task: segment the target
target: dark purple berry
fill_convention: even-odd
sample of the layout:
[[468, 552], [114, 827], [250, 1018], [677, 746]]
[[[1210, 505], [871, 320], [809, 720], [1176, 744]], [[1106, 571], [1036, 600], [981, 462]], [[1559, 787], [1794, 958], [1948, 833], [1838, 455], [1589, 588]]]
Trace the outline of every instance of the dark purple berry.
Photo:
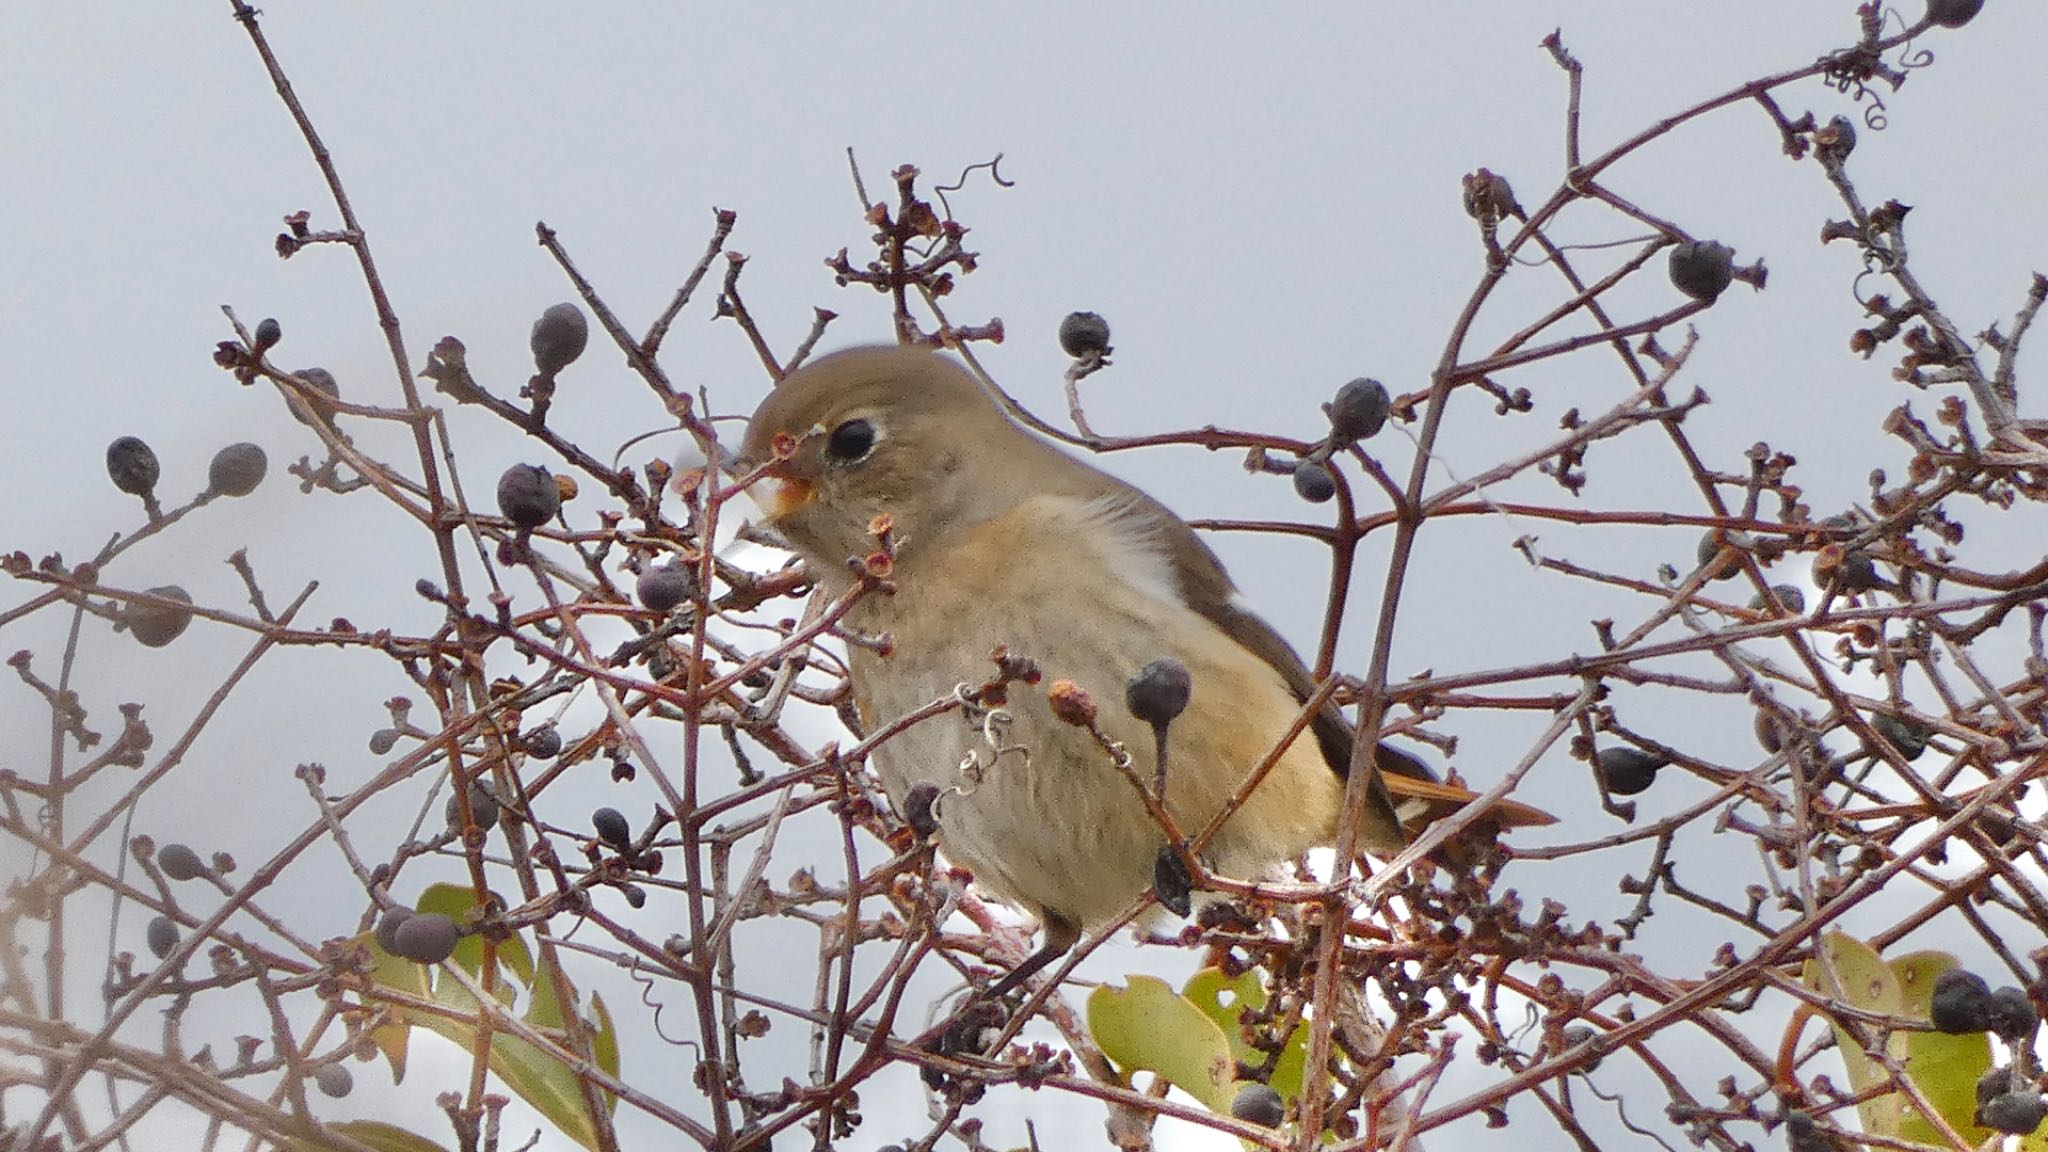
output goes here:
[[1833, 1152], [1832, 1144], [1809, 1114], [1801, 1111], [1790, 1111], [1784, 1117], [1789, 1152]]
[[389, 753], [395, 746], [401, 735], [395, 728], [384, 728], [374, 731], [368, 741], [369, 750], [375, 755], [381, 756]]
[[207, 874], [208, 869], [198, 854], [188, 846], [181, 843], [170, 843], [159, 849], [156, 858], [158, 866], [165, 876], [174, 881], [188, 881]]
[[630, 846], [632, 837], [630, 824], [625, 816], [615, 808], [603, 807], [592, 812], [592, 824], [599, 839], [616, 849], [623, 850]]
[[1067, 315], [1059, 325], [1058, 340], [1061, 348], [1069, 356], [1077, 359], [1091, 355], [1107, 355], [1110, 351], [1110, 329], [1105, 319], [1094, 312], [1076, 311]]
[[1171, 844], [1161, 846], [1155, 857], [1153, 883], [1155, 897], [1161, 905], [1178, 916], [1187, 916], [1192, 908], [1191, 899], [1193, 880], [1179, 854]]
[[515, 525], [523, 529], [537, 528], [556, 515], [560, 507], [559, 491], [551, 474], [543, 467], [525, 464], [514, 464], [501, 475], [497, 490], [497, 499], [502, 514]]
[[423, 964], [437, 964], [452, 955], [461, 935], [460, 930], [450, 917], [438, 913], [416, 913], [405, 920], [393, 931], [391, 954]]
[[521, 743], [527, 754], [538, 759], [550, 759], [559, 754], [562, 746], [562, 740], [558, 730], [552, 725], [546, 725], [526, 733], [522, 738]]
[[637, 577], [636, 596], [644, 607], [651, 611], [666, 614], [689, 599], [693, 594], [695, 584], [694, 573], [687, 567], [680, 564], [651, 564]]
[[[138, 601], [129, 603], [123, 615], [130, 634], [146, 646], [156, 648], [168, 645], [186, 630], [192, 618], [190, 610], [173, 604], [157, 604]], [[150, 595], [188, 605], [192, 603], [190, 595], [180, 586], [156, 586], [147, 590]]]
[[1191, 675], [1183, 663], [1171, 657], [1162, 657], [1147, 664], [1127, 682], [1126, 707], [1135, 718], [1157, 727], [1169, 724], [1185, 710], [1191, 694]]
[[1875, 731], [1897, 750], [1904, 759], [1910, 761], [1918, 758], [1926, 749], [1931, 732], [1924, 726], [1914, 721], [1901, 719], [1887, 714], [1880, 714], [1873, 717], [1871, 723]]
[[209, 486], [213, 492], [232, 497], [246, 496], [255, 490], [265, 477], [267, 469], [267, 456], [261, 446], [245, 442], [230, 445], [217, 452], [209, 465]]
[[907, 825], [920, 840], [927, 840], [938, 831], [936, 809], [939, 800], [940, 790], [937, 785], [927, 782], [913, 785], [905, 799], [904, 814]]
[[1318, 504], [1327, 502], [1334, 497], [1336, 490], [1335, 481], [1327, 467], [1314, 461], [1304, 459], [1296, 464], [1293, 470], [1293, 485], [1298, 495], [1308, 502]]
[[[1593, 1027], [1583, 1024], [1574, 1024], [1564, 1028], [1559, 1036], [1567, 1049], [1576, 1048], [1594, 1041], [1598, 1034]], [[1601, 1062], [1601, 1057], [1596, 1056], [1579, 1066], [1578, 1072], [1589, 1073], [1595, 1070]]]
[[645, 890], [638, 885], [628, 884], [620, 885], [620, 890], [631, 907], [638, 909], [644, 906], [647, 898]]
[[1980, 1113], [1984, 1125], [2006, 1134], [2023, 1136], [2033, 1134], [2048, 1116], [2048, 1106], [2041, 1094], [2029, 1088], [2009, 1092], [1993, 1098], [1982, 1106]]
[[313, 1073], [313, 1083], [318, 1084], [321, 1091], [338, 1100], [347, 1095], [356, 1085], [355, 1073], [349, 1071], [346, 1066], [339, 1064], [322, 1064], [318, 1072]]
[[[1771, 590], [1781, 604], [1793, 615], [1803, 614], [1806, 607], [1806, 600], [1802, 589], [1797, 586], [1789, 584], [1777, 584], [1771, 586]], [[1765, 597], [1760, 594], [1750, 599], [1749, 608], [1758, 611], [1766, 611], [1769, 607]]]
[[386, 911], [377, 923], [375, 930], [375, 938], [379, 946], [388, 954], [397, 955], [396, 933], [399, 928], [416, 914], [411, 908], [396, 907]]
[[1635, 795], [1651, 787], [1657, 772], [1669, 761], [1633, 747], [1617, 745], [1600, 749], [1596, 758], [1609, 792], [1618, 795]]
[[1785, 723], [1772, 713], [1759, 709], [1754, 722], [1754, 733], [1759, 743], [1766, 751], [1774, 754], [1782, 751], [1787, 741], [1787, 729]]
[[1278, 1128], [1285, 1120], [1285, 1102], [1278, 1092], [1266, 1084], [1248, 1083], [1241, 1088], [1232, 1102], [1230, 1111], [1233, 1118], [1268, 1128]]
[[1391, 398], [1387, 389], [1377, 380], [1361, 377], [1350, 381], [1341, 387], [1325, 410], [1331, 425], [1331, 438], [1334, 443], [1344, 445], [1374, 436], [1384, 425], [1390, 410]]
[[106, 467], [111, 480], [120, 491], [132, 495], [146, 497], [153, 493], [160, 477], [160, 463], [154, 451], [140, 437], [124, 436], [112, 442], [106, 450]]
[[1729, 534], [1720, 529], [1711, 529], [1703, 535], [1696, 549], [1697, 563], [1703, 567], [1711, 566], [1708, 576], [1710, 580], [1731, 579], [1741, 574], [1742, 568], [1739, 551], [1746, 549], [1751, 542], [1747, 536], [1740, 534]]
[[275, 318], [265, 318], [256, 325], [253, 334], [253, 351], [260, 356], [276, 345], [281, 339], [281, 326]]
[[[338, 400], [341, 394], [337, 379], [325, 368], [313, 367], [298, 370], [294, 375], [306, 385], [311, 395], [302, 393], [302, 397], [321, 421], [331, 421], [335, 411], [333, 405], [325, 401]], [[310, 425], [315, 422], [295, 407], [291, 410], [295, 418]]]
[[1686, 295], [1697, 300], [1712, 302], [1729, 286], [1733, 277], [1733, 249], [1714, 241], [1696, 241], [1675, 245], [1669, 256], [1668, 273], [1672, 284]]
[[150, 921], [146, 930], [146, 941], [149, 949], [156, 958], [163, 959], [178, 945], [180, 938], [178, 927], [170, 917], [158, 915]]
[[1858, 592], [1882, 587], [1885, 582], [1878, 573], [1873, 560], [1868, 553], [1858, 550], [1850, 550], [1842, 553], [1839, 564], [1835, 569], [1832, 585], [1836, 590], [1843, 592]]
[[[467, 790], [471, 815], [479, 829], [488, 831], [495, 827], [499, 819], [499, 806], [494, 796], [481, 782], [472, 781]], [[444, 816], [449, 829], [458, 831], [462, 828], [461, 815], [456, 796], [451, 793], [444, 804]]]
[[1931, 994], [1930, 1020], [1939, 1031], [1950, 1034], [1963, 1034], [1985, 1032], [1990, 1024], [1992, 998], [1987, 983], [1975, 973], [1962, 969], [1951, 969], [1938, 975]]
[[2009, 1043], [2017, 1044], [2032, 1036], [2040, 1024], [2039, 1015], [2027, 994], [2017, 987], [2004, 986], [1991, 993], [1987, 1003], [1987, 1018], [1990, 1030]]
[[1982, 9], [1984, 0], [1928, 0], [1927, 19], [1936, 25], [1947, 28], [1959, 28], [1970, 22]]
[[565, 302], [548, 307], [531, 328], [530, 346], [538, 373], [551, 377], [580, 357], [587, 344], [589, 328], [585, 315], [577, 305]]

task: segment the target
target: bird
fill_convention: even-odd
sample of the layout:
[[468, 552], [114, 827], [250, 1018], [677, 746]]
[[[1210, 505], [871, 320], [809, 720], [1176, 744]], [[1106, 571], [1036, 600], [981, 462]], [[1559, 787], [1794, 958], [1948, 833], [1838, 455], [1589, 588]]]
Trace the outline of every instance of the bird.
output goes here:
[[[1034, 660], [1050, 684], [1065, 679], [1098, 701], [1122, 701], [1133, 675], [1157, 659], [1177, 660], [1189, 676], [1186, 704], [1160, 741], [1150, 724], [1112, 705], [1095, 710], [1100, 734], [1124, 746], [1139, 780], [1153, 780], [1160, 748], [1168, 748], [1164, 804], [1181, 830], [1201, 830], [1293, 727], [1318, 682], [1283, 636], [1248, 607], [1219, 559], [1195, 530], [1156, 499], [1026, 429], [958, 360], [925, 346], [854, 346], [808, 362], [784, 375], [752, 415], [737, 459], [767, 524], [805, 561], [826, 595], [846, 594], [886, 524], [891, 548], [887, 591], [859, 598], [840, 623], [889, 644], [848, 644], [848, 675], [859, 718], [870, 731], [987, 678], [997, 648]], [[1010, 685], [1003, 705], [1008, 729], [992, 734], [986, 716], [965, 708], [914, 723], [872, 748], [871, 765], [899, 813], [920, 784], [938, 789], [937, 846], [987, 894], [1038, 919], [1044, 944], [996, 986], [1006, 992], [1128, 910], [1152, 885], [1166, 835], [1095, 734], [1058, 717], [1046, 691]], [[1203, 863], [1221, 875], [1258, 880], [1313, 847], [1334, 845], [1355, 735], [1339, 708], [1325, 705], [1208, 844]], [[1409, 823], [1452, 812], [1476, 794], [1440, 782], [1417, 757], [1380, 742], [1357, 837], [1364, 851], [1391, 856], [1410, 842]], [[1509, 800], [1487, 814], [1501, 826], [1550, 823], [1549, 815]]]

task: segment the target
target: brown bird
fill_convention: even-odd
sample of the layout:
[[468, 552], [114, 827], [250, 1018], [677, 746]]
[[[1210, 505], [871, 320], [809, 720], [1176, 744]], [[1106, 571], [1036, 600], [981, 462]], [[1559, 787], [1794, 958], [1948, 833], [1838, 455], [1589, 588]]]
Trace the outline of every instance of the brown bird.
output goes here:
[[[1165, 804], [1182, 830], [1200, 831], [1288, 731], [1316, 685], [1305, 663], [1271, 626], [1247, 609], [1219, 560], [1187, 524], [1145, 493], [1067, 454], [1014, 422], [975, 378], [948, 356], [913, 347], [856, 347], [816, 360], [785, 377], [754, 413], [739, 458], [753, 467], [773, 461], [778, 436], [798, 441], [756, 493], [769, 519], [830, 593], [850, 588], [848, 560], [876, 550], [870, 526], [880, 514], [894, 522], [893, 593], [867, 595], [845, 620], [855, 629], [894, 638], [891, 655], [850, 645], [850, 678], [861, 716], [872, 729], [988, 677], [997, 645], [1036, 661], [1048, 679], [1069, 679], [1100, 701], [1099, 726], [1129, 750], [1141, 781], [1154, 779], [1154, 730], [1121, 708], [1132, 675], [1162, 656], [1181, 662], [1192, 679], [1185, 709], [1170, 725]], [[1019, 749], [998, 754], [979, 719], [957, 712], [915, 724], [874, 750], [874, 768], [899, 811], [920, 782], [947, 790], [938, 809], [938, 844], [990, 894], [1039, 917], [1046, 944], [1000, 984], [1004, 992], [1071, 947], [1083, 932], [1113, 921], [1150, 887], [1165, 838], [1135, 788], [1088, 732], [1055, 718], [1044, 692], [1015, 685], [1004, 707], [1012, 718], [1003, 740]], [[1324, 708], [1206, 848], [1206, 862], [1221, 875], [1257, 879], [1308, 849], [1333, 844], [1355, 735], [1335, 706]], [[1393, 855], [1408, 842], [1403, 822], [1433, 819], [1475, 798], [1472, 792], [1439, 783], [1415, 757], [1381, 743], [1359, 837], [1366, 851]], [[1488, 815], [1499, 825], [1550, 823], [1546, 813], [1509, 802]], [[978, 782], [960, 772], [966, 757], [981, 765]]]

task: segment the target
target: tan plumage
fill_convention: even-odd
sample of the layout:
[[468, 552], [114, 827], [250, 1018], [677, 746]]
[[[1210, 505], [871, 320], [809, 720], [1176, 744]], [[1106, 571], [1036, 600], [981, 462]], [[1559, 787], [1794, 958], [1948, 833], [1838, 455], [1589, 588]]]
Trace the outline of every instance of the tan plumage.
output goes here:
[[[1152, 730], [1122, 708], [1126, 681], [1149, 660], [1177, 657], [1193, 675], [1189, 707], [1170, 727], [1168, 805], [1183, 830], [1200, 830], [1290, 727], [1315, 683], [1300, 659], [1266, 623], [1242, 608], [1221, 563], [1189, 526], [1147, 495], [1042, 441], [1007, 418], [975, 379], [949, 358], [921, 349], [870, 346], [831, 354], [788, 375], [753, 415], [741, 457], [766, 462], [778, 434], [802, 439], [764, 499], [774, 524], [828, 585], [846, 586], [846, 559], [873, 551], [870, 522], [884, 512], [894, 520], [896, 593], [865, 598], [848, 621], [863, 631], [893, 635], [893, 655], [851, 650], [853, 687], [864, 715], [883, 723], [990, 674], [989, 654], [999, 644], [1037, 661], [1048, 677], [1074, 680], [1098, 701], [1101, 727], [1131, 750], [1141, 779], [1153, 778]], [[1000, 757], [977, 788], [945, 798], [938, 832], [942, 849], [993, 894], [1041, 916], [1052, 951], [1121, 913], [1150, 883], [1162, 836], [1134, 791], [1087, 733], [1054, 719], [1042, 690], [1013, 689], [1011, 739], [1030, 753]], [[1313, 738], [1298, 739], [1210, 845], [1208, 859], [1223, 874], [1251, 878], [1334, 838], [1353, 736], [1334, 707], [1316, 719]], [[916, 725], [876, 750], [875, 769], [898, 807], [917, 782], [952, 788], [963, 753], [988, 750], [979, 727], [954, 714]], [[1360, 828], [1363, 848], [1392, 854], [1407, 840], [1394, 810], [1399, 794], [1421, 795], [1439, 814], [1472, 795], [1434, 782], [1418, 761], [1382, 744], [1378, 761], [1393, 773], [1392, 790], [1375, 782]]]

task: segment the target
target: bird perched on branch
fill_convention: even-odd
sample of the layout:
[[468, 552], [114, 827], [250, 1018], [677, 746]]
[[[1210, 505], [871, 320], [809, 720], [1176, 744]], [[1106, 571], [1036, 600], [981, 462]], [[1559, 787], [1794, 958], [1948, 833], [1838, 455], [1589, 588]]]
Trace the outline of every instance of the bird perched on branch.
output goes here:
[[[938, 844], [991, 895], [1039, 917], [1046, 943], [1000, 985], [1005, 991], [1123, 912], [1151, 886], [1165, 837], [1137, 782], [1154, 780], [1165, 748], [1164, 808], [1186, 835], [1202, 830], [1292, 729], [1317, 686], [1306, 665], [1273, 628], [1246, 608], [1219, 560], [1188, 525], [1151, 497], [1028, 432], [953, 358], [917, 347], [858, 347], [824, 357], [788, 374], [752, 415], [740, 461], [766, 473], [754, 493], [770, 521], [832, 593], [846, 592], [856, 578], [849, 563], [878, 551], [877, 527], [888, 526], [891, 589], [863, 597], [844, 620], [859, 632], [891, 636], [890, 652], [850, 645], [851, 690], [870, 730], [988, 678], [997, 647], [1035, 661], [1049, 681], [1069, 680], [1096, 701], [1094, 732], [1058, 715], [1045, 690], [1010, 686], [1006, 728], [975, 707], [917, 722], [875, 748], [873, 766], [900, 812], [920, 783], [936, 786]], [[1205, 862], [1223, 876], [1257, 879], [1309, 848], [1334, 843], [1355, 739], [1338, 708], [1322, 707], [1205, 848]], [[1411, 826], [1459, 808], [1475, 794], [1437, 782], [1418, 759], [1381, 743], [1358, 827], [1361, 848], [1384, 855], [1400, 851]], [[1120, 705], [1135, 673], [1162, 658], [1186, 669], [1186, 702], [1162, 735]], [[1488, 814], [1499, 825], [1549, 823], [1547, 814], [1508, 802]], [[1117, 766], [1104, 740], [1127, 749], [1129, 770]]]

